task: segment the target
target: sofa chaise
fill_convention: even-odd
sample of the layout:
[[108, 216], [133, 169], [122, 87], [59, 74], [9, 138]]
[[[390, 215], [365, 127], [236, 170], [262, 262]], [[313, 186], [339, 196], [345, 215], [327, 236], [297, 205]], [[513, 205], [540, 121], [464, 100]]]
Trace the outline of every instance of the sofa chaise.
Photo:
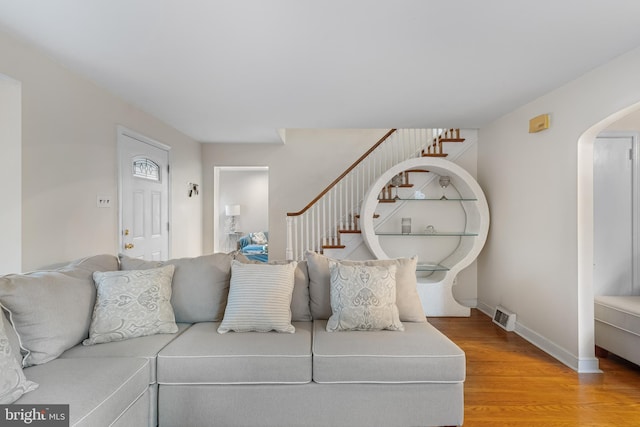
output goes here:
[[[415, 259], [356, 262], [336, 261], [311, 252], [300, 263], [254, 263], [238, 254], [216, 254], [158, 262], [103, 255], [78, 260], [60, 269], [0, 277], [1, 324], [0, 347], [21, 370], [0, 388], [0, 403], [27, 405], [69, 404], [70, 426], [450, 426], [463, 424], [463, 387], [465, 376], [465, 352], [426, 321], [415, 287]], [[351, 292], [351, 281], [382, 282], [395, 301], [383, 309], [357, 311], [346, 297], [337, 302], [338, 285]], [[114, 312], [133, 301], [155, 310], [153, 327], [140, 333], [140, 308], [114, 317]], [[113, 294], [119, 285], [134, 288], [146, 280], [147, 289], [138, 295]], [[162, 313], [163, 276], [169, 276], [169, 313]], [[365, 285], [356, 299], [379, 299]], [[364, 322], [359, 316], [354, 329], [352, 314], [367, 315]], [[385, 327], [362, 331], [372, 324]]]

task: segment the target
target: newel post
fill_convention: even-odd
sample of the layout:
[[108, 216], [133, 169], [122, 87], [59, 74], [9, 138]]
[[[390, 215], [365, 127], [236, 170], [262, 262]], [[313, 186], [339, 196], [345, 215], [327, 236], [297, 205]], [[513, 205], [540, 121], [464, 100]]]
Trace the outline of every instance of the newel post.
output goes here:
[[293, 235], [294, 217], [290, 216], [287, 216], [287, 242], [285, 255], [286, 259], [290, 261], [293, 260], [293, 241], [292, 237]]

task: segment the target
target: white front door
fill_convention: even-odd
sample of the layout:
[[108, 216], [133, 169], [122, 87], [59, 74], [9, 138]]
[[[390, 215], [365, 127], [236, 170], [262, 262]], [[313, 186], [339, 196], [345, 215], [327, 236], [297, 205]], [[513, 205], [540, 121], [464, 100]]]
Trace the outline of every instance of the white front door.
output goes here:
[[633, 292], [635, 271], [634, 259], [635, 233], [634, 219], [638, 214], [634, 208], [634, 163], [635, 142], [632, 135], [606, 135], [596, 138], [594, 149], [594, 295], [628, 295]]
[[128, 256], [148, 260], [166, 260], [169, 256], [169, 170], [168, 151], [165, 146], [124, 129], [120, 129], [118, 136], [120, 167], [120, 252]]

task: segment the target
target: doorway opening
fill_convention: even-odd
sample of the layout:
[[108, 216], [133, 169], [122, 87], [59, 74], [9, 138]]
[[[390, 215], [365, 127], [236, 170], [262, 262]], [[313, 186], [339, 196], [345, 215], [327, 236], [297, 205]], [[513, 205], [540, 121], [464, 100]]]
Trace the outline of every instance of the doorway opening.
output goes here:
[[[640, 169], [640, 160], [638, 156], [638, 132], [628, 131], [605, 131], [595, 139], [594, 152], [594, 295], [632, 295], [640, 292], [637, 261], [639, 236], [640, 213], [638, 208], [640, 200], [638, 180]], [[637, 125], [640, 129], [640, 116]]]
[[594, 297], [594, 251], [594, 149], [595, 141], [599, 134], [606, 130], [613, 130], [612, 125], [633, 113], [640, 114], [640, 102], [610, 115], [594, 125], [583, 133], [578, 140], [578, 180], [577, 203], [578, 231], [578, 326], [579, 330], [578, 339], [578, 373], [600, 372], [595, 354]]
[[240, 242], [245, 238], [256, 233], [263, 233], [267, 241], [263, 246], [263, 258], [268, 258], [269, 198], [269, 168], [265, 166], [227, 166], [223, 167], [214, 167], [214, 187], [213, 230], [214, 252], [231, 252], [237, 250]]

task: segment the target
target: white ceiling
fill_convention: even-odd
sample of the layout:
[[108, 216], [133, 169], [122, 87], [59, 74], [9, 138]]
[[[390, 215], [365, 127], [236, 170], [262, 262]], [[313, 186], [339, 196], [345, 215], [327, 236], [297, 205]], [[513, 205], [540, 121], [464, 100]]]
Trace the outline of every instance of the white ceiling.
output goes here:
[[633, 48], [640, 45], [640, 0], [164, 0], [0, 0], [0, 29], [31, 42], [63, 64], [197, 140], [205, 142], [278, 142], [277, 128], [305, 128], [478, 127]]

